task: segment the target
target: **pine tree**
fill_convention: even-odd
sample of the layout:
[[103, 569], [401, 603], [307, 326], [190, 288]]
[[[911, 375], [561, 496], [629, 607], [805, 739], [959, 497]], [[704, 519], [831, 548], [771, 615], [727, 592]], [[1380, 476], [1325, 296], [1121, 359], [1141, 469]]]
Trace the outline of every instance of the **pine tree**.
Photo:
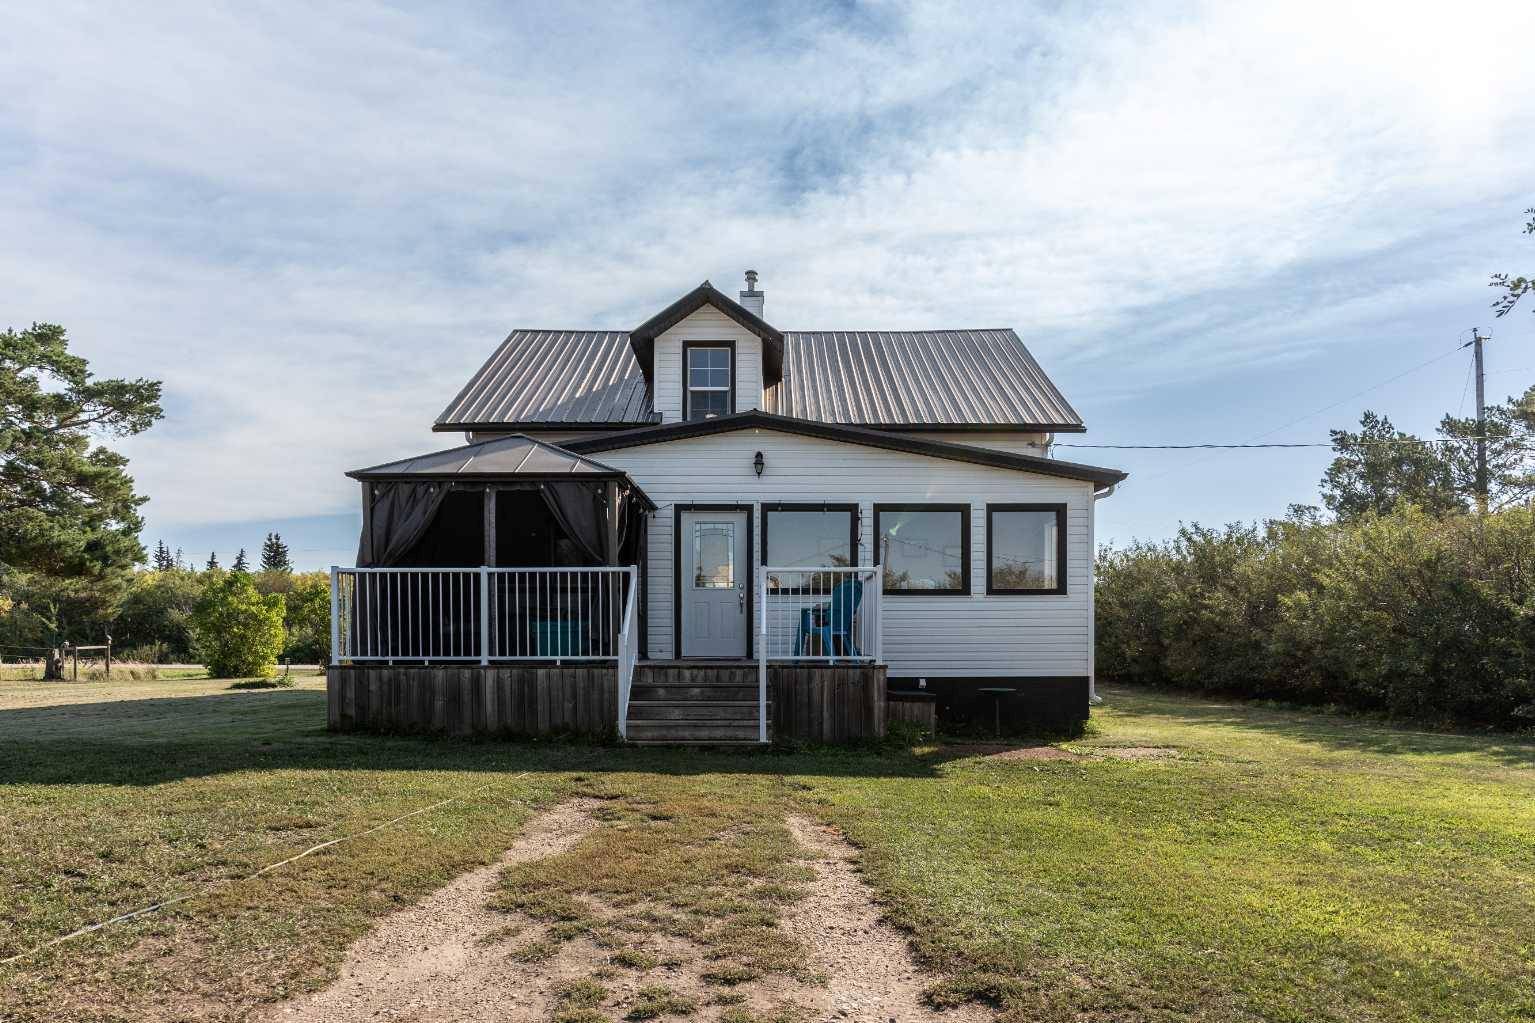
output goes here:
[[153, 568], [157, 571], [168, 571], [174, 567], [174, 561], [170, 551], [162, 539], [157, 544], [153, 554]]
[[179, 570], [184, 570], [187, 566], [184, 549], [178, 547], [175, 552], [173, 562], [175, 567]]
[[277, 532], [269, 532], [263, 544], [261, 565], [262, 571], [287, 573], [292, 571], [292, 565], [288, 548]]
[[210, 555], [205, 566], [205, 571], [217, 571], [220, 567], [216, 552], [210, 552]]
[[245, 549], [243, 547], [238, 550], [237, 556], [232, 566], [232, 571], [243, 573], [248, 571], [248, 561]]

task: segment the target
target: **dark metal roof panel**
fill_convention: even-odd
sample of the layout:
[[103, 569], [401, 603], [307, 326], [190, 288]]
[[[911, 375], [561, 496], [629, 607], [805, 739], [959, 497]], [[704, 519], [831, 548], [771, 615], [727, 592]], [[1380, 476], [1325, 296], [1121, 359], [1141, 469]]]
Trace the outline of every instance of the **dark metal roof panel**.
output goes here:
[[[874, 427], [924, 429], [1025, 429], [1079, 431], [1083, 422], [1011, 329], [934, 331], [814, 331], [785, 333], [782, 381], [765, 390], [766, 410], [795, 418]], [[446, 430], [517, 424], [620, 427], [652, 425], [660, 421], [626, 331], [514, 330], [437, 419], [435, 429]]]
[[963, 427], [990, 425], [1001, 427], [1036, 426], [1047, 429], [1082, 429], [1081, 419], [1011, 329], [925, 331], [827, 331], [785, 332], [784, 380], [766, 396], [769, 411], [799, 419], [872, 426]]
[[514, 330], [437, 418], [438, 427], [517, 423], [562, 424], [647, 424], [660, 421], [652, 409], [649, 390], [630, 349], [628, 333], [619, 331]]

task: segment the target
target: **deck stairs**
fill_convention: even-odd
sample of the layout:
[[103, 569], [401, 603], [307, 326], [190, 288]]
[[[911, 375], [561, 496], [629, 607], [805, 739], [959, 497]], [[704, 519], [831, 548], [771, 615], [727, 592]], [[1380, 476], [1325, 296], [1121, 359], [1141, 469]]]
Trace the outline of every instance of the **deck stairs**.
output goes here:
[[[630, 743], [649, 745], [758, 745], [759, 735], [758, 670], [756, 664], [739, 662], [653, 661], [636, 664], [627, 716], [627, 738]], [[768, 707], [769, 727], [772, 713], [771, 702]]]

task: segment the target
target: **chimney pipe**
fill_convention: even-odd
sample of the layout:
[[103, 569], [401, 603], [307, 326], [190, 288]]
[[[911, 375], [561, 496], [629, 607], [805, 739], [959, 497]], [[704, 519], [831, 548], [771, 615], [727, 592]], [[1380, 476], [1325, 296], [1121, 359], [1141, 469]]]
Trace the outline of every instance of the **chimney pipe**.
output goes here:
[[740, 292], [740, 304], [759, 317], [763, 317], [765, 294], [757, 288], [758, 273], [754, 270], [748, 269], [745, 273], [746, 290]]

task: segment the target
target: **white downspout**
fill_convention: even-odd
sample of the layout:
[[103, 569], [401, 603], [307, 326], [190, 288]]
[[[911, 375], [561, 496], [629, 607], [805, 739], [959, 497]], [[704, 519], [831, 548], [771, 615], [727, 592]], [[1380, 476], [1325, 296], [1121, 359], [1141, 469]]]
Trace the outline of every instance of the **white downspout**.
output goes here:
[[1089, 519], [1089, 571], [1087, 595], [1089, 618], [1087, 662], [1089, 682], [1089, 705], [1099, 705], [1103, 702], [1096, 692], [1095, 653], [1096, 643], [1096, 621], [1095, 598], [1096, 572], [1096, 504], [1099, 500], [1112, 496], [1117, 488], [1117, 482], [1105, 490], [1093, 493]]

